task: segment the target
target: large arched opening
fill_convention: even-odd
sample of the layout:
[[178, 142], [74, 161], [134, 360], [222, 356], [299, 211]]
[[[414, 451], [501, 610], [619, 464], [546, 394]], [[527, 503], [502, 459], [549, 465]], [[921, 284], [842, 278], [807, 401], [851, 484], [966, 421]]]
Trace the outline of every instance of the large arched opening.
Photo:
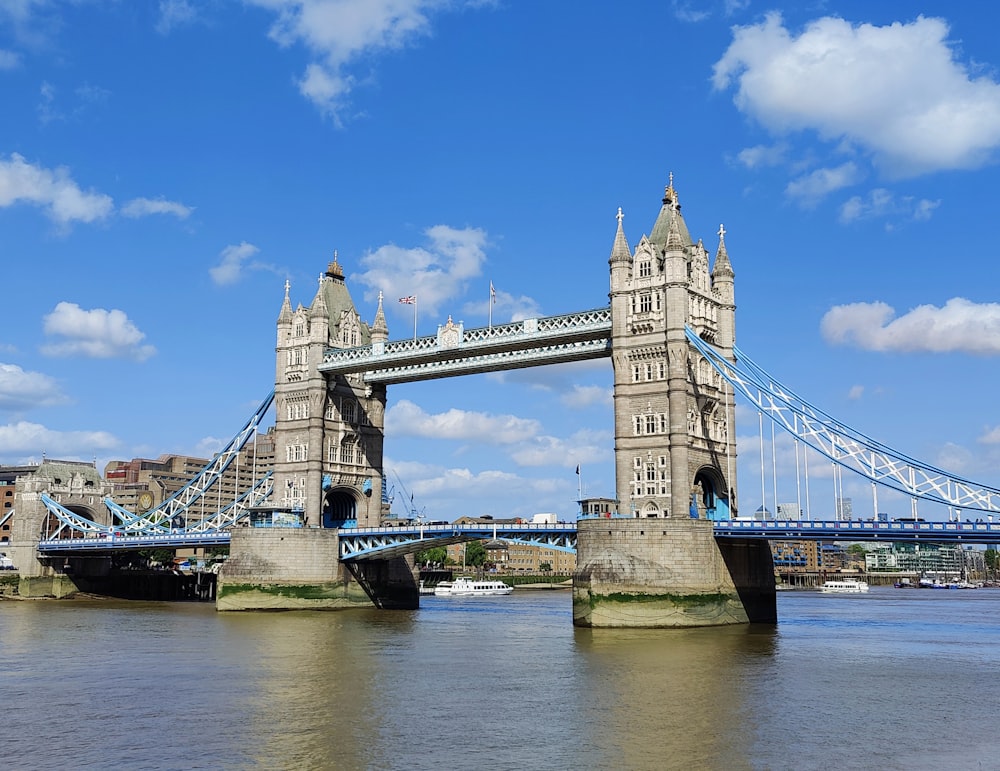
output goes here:
[[327, 528], [353, 527], [357, 525], [357, 500], [352, 492], [346, 488], [335, 488], [326, 491], [323, 498], [322, 513], [322, 527]]
[[[62, 539], [80, 537], [80, 531], [68, 525], [51, 512], [47, 511], [41, 527], [40, 537], [45, 540], [56, 538]], [[64, 504], [64, 507], [74, 515], [80, 518], [94, 523], [98, 525], [110, 525], [110, 513], [105, 510], [98, 512], [86, 505]]]
[[694, 480], [694, 490], [691, 503], [691, 516], [699, 519], [702, 515], [707, 519], [715, 521], [727, 520], [731, 518], [731, 511], [729, 497], [726, 491], [725, 481], [717, 469], [710, 466], [703, 466], [696, 474]]

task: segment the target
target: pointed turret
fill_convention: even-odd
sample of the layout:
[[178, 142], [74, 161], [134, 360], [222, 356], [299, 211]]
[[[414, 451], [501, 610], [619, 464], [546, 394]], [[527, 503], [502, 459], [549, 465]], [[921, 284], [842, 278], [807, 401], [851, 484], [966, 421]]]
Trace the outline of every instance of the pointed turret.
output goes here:
[[728, 278], [731, 283], [735, 275], [730, 262], [725, 244], [724, 238], [726, 231], [721, 223], [718, 233], [720, 239], [712, 273], [713, 281], [717, 282], [722, 279]]
[[383, 308], [383, 293], [379, 290], [377, 312], [371, 330], [371, 339], [372, 343], [383, 342], [388, 339], [388, 330]]
[[676, 223], [677, 228], [681, 243], [685, 247], [694, 245], [682, 216], [678, 195], [673, 185], [673, 176], [671, 172], [669, 182], [661, 202], [661, 209], [650, 235], [650, 240], [661, 250], [665, 248], [671, 224]]
[[631, 262], [632, 257], [623, 228], [623, 214], [620, 206], [617, 215], [617, 230], [613, 246], [609, 260], [609, 264], [613, 266], [617, 263], [622, 263], [627, 264]]
[[312, 318], [324, 318], [329, 319], [329, 310], [326, 302], [324, 290], [325, 276], [320, 275], [318, 281], [318, 286], [316, 294], [310, 306], [309, 313]]
[[678, 224], [678, 219], [676, 218], [670, 221], [665, 247], [666, 252], [670, 253], [675, 252], [683, 252], [684, 246]]
[[720, 240], [712, 272], [713, 290], [719, 299], [720, 305], [718, 316], [718, 329], [716, 344], [731, 358], [731, 354], [735, 341], [735, 291], [734, 272], [731, 266], [724, 240], [726, 230], [721, 223], [718, 233]]
[[285, 290], [283, 303], [282, 304], [278, 319], [278, 323], [289, 323], [291, 320], [292, 312], [290, 302], [290, 283], [288, 279], [286, 279], [284, 289]]

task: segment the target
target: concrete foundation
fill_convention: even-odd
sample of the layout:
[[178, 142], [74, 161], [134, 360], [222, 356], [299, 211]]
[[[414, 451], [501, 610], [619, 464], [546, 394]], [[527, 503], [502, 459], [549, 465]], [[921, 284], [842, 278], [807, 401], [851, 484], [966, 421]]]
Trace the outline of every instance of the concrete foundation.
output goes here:
[[719, 545], [713, 535], [711, 521], [688, 519], [610, 519], [579, 520], [578, 524], [577, 569], [573, 577], [573, 624], [580, 627], [664, 628], [776, 622], [776, 595], [772, 560], [767, 542], [747, 540]]
[[358, 607], [416, 608], [419, 600], [418, 586], [412, 570], [403, 559], [372, 563], [368, 567], [356, 570], [357, 578], [339, 560], [338, 530], [314, 528], [238, 528], [233, 531], [229, 557], [219, 574], [215, 607], [222, 611], [321, 609], [331, 610]]

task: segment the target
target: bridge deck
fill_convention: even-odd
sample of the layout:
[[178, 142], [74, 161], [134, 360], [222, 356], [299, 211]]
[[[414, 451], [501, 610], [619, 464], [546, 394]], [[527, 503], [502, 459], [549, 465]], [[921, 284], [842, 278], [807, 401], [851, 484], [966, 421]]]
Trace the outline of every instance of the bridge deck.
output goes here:
[[[564, 551], [576, 551], [577, 523], [535, 524], [481, 524], [417, 524], [401, 527], [345, 528], [340, 530], [340, 557], [345, 561], [389, 558], [427, 549], [472, 540], [503, 540], [523, 543]], [[1000, 544], [1000, 523], [984, 522], [921, 522], [728, 520], [713, 523], [715, 538], [753, 538], [770, 540], [865, 541], [983, 544]], [[231, 535], [227, 530], [207, 533], [178, 533], [150, 535], [53, 539], [40, 542], [38, 548], [42, 554], [123, 551], [156, 548], [185, 548], [229, 545]], [[657, 520], [648, 520], [652, 527]]]

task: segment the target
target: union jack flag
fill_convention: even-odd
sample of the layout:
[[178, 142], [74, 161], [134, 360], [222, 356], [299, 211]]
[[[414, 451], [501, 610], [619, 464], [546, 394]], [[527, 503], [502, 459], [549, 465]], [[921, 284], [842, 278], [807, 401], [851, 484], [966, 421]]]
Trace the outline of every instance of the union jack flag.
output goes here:
[[405, 297], [399, 298], [398, 302], [404, 304], [416, 304], [416, 296], [414, 295]]

